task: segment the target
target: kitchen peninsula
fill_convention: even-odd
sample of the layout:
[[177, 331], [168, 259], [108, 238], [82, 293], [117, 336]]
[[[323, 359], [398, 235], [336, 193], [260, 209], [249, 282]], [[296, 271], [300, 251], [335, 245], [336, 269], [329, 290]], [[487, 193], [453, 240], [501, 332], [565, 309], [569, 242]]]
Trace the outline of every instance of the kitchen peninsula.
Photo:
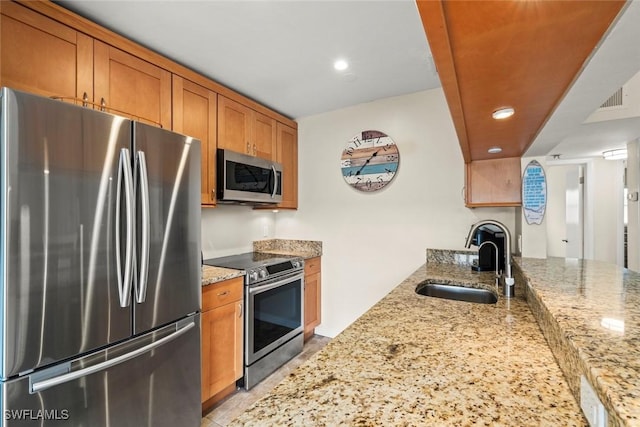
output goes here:
[[421, 296], [414, 292], [416, 285], [428, 279], [466, 284], [470, 286], [489, 288], [493, 286], [493, 273], [472, 273], [469, 266], [451, 263], [452, 256], [434, 256], [433, 251], [427, 258], [427, 262], [333, 340], [323, 349], [232, 423], [236, 426], [281, 425], [469, 425], [474, 423], [488, 425], [533, 425], [584, 426], [586, 421], [529, 308], [520, 287], [516, 299], [499, 298], [497, 304], [475, 304]]

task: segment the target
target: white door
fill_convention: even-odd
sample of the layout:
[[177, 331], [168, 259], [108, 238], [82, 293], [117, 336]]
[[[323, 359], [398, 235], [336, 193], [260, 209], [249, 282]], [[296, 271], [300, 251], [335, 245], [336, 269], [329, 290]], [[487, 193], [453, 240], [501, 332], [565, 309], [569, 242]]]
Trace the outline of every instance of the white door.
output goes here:
[[584, 211], [583, 180], [582, 171], [585, 169], [581, 166], [575, 166], [567, 170], [566, 174], [565, 209], [566, 231], [565, 243], [566, 245], [565, 257], [570, 258], [583, 258], [583, 225]]

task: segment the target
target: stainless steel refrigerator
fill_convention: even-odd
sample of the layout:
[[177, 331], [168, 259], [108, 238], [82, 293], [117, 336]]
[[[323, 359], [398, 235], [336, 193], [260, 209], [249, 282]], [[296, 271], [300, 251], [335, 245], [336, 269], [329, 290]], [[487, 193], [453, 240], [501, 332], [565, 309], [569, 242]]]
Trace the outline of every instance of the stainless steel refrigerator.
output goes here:
[[0, 401], [3, 426], [200, 426], [201, 415], [200, 396], [200, 321], [201, 293], [200, 240], [200, 141], [172, 132], [91, 109], [3, 88], [1, 95], [0, 202], [0, 356]]

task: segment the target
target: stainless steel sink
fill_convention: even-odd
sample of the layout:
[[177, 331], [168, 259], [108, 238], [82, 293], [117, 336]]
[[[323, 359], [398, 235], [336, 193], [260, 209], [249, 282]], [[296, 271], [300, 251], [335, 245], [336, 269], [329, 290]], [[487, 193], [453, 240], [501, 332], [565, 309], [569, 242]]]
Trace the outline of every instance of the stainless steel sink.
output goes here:
[[421, 295], [446, 299], [487, 304], [495, 304], [497, 301], [497, 297], [495, 293], [490, 290], [466, 287], [442, 283], [432, 283], [424, 282], [417, 285], [415, 292]]

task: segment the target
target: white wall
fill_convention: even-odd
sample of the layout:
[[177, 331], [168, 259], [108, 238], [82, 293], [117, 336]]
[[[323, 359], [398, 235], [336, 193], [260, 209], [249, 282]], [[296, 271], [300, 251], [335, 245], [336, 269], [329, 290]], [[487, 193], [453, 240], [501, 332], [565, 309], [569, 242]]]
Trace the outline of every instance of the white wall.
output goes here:
[[[299, 119], [299, 209], [295, 211], [281, 211], [276, 214], [276, 237], [281, 238], [322, 240], [323, 244], [322, 287], [322, 325], [316, 329], [317, 333], [332, 337], [336, 335], [385, 295], [424, 262], [426, 248], [463, 248], [470, 225], [480, 219], [492, 218], [501, 221], [513, 231], [515, 220], [515, 208], [465, 208], [462, 195], [464, 183], [464, 163], [444, 96], [441, 88], [386, 99]], [[394, 139], [400, 151], [400, 167], [394, 181], [381, 191], [369, 194], [361, 193], [348, 186], [343, 180], [340, 169], [340, 155], [347, 141], [361, 131], [370, 129], [381, 130]]]
[[593, 259], [623, 265], [622, 251], [623, 245], [623, 182], [624, 165], [622, 160], [612, 161], [601, 159], [594, 159], [593, 165], [594, 181], [594, 191], [596, 202], [594, 206], [594, 254]]
[[269, 210], [255, 210], [248, 206], [220, 205], [215, 208], [203, 208], [201, 215], [201, 235], [203, 255], [205, 259], [253, 251], [252, 244], [254, 240], [274, 237], [275, 229], [275, 213]]

